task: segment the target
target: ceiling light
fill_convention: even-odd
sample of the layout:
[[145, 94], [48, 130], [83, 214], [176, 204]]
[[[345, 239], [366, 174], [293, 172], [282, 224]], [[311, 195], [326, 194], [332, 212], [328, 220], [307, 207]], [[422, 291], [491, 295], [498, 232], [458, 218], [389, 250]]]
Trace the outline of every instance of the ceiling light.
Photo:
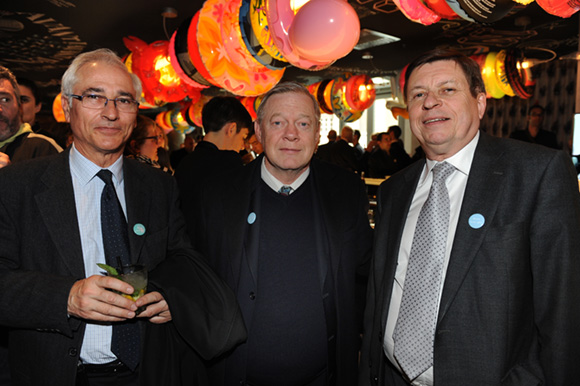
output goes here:
[[353, 49], [360, 50], [365, 50], [369, 48], [387, 44], [395, 42], [401, 39], [398, 37], [367, 29], [361, 29], [360, 34], [359, 40], [357, 44]]
[[164, 7], [161, 14], [163, 18], [175, 18], [179, 15], [178, 14], [177, 10], [171, 7]]

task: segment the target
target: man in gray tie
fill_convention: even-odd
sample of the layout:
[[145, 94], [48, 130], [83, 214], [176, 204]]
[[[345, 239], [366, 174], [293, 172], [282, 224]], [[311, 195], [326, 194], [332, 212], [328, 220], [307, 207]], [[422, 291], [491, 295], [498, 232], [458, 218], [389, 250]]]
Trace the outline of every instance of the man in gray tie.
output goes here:
[[318, 104], [305, 87], [295, 83], [281, 83], [265, 94], [258, 110], [255, 132], [264, 147], [264, 153], [242, 169], [215, 178], [204, 185], [196, 229], [195, 244], [220, 276], [225, 279], [237, 295], [248, 330], [248, 341], [210, 366], [211, 386], [236, 386], [241, 385], [264, 386], [351, 386], [356, 383], [362, 319], [357, 306], [365, 300], [356, 296], [365, 266], [370, 257], [371, 231], [368, 219], [368, 200], [364, 185], [355, 174], [312, 157], [320, 136], [320, 112]]
[[580, 335], [577, 331], [580, 309], [577, 296], [580, 291], [580, 196], [572, 163], [565, 153], [516, 141], [491, 137], [478, 129], [486, 107], [486, 94], [479, 67], [473, 60], [455, 51], [433, 50], [419, 57], [407, 67], [404, 91], [408, 107], [411, 127], [427, 156], [425, 161], [418, 162], [384, 182], [379, 190], [373, 255], [366, 308], [359, 386], [376, 385], [386, 386], [419, 385], [451, 386], [480, 385], [568, 385], [577, 383], [577, 361], [580, 356]]

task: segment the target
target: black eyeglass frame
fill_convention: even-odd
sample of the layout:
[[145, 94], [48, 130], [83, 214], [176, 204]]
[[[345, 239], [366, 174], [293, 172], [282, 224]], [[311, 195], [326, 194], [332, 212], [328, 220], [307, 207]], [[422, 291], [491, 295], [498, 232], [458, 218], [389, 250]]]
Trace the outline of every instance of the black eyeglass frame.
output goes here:
[[[102, 109], [107, 106], [109, 101], [113, 101], [115, 108], [119, 111], [130, 113], [137, 113], [140, 103], [132, 98], [124, 97], [111, 98], [111, 99], [99, 94], [89, 94], [83, 95], [69, 94], [68, 96], [81, 101], [82, 106], [91, 109]], [[84, 99], [88, 97], [97, 97], [105, 100], [104, 105], [99, 107], [95, 106], [90, 106], [84, 103]], [[124, 108], [119, 109], [119, 106], [123, 106], [123, 104], [117, 105], [118, 100], [127, 100], [131, 102], [131, 106], [134, 106], [134, 111], [133, 109], [129, 110], [124, 110]]]
[[154, 141], [158, 144], [162, 137], [161, 135], [157, 135], [155, 136], [151, 136], [138, 138], [135, 140], [140, 141], [142, 141], [150, 139], [156, 140]]

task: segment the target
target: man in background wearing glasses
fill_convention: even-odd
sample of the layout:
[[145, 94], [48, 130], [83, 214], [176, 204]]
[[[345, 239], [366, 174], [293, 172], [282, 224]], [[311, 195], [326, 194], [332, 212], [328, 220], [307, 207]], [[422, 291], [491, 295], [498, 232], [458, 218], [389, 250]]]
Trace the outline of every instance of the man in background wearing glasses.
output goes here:
[[[245, 338], [245, 332], [234, 297], [192, 249], [185, 233], [184, 221], [178, 209], [176, 182], [167, 174], [123, 157], [124, 146], [136, 123], [141, 88], [139, 80], [128, 72], [121, 60], [112, 51], [101, 49], [79, 55], [64, 74], [62, 82], [63, 109], [73, 131], [74, 143], [66, 152], [40, 161], [6, 167], [0, 174], [0, 323], [10, 327], [10, 362], [13, 381], [19, 385], [89, 386], [104, 385], [174, 384], [167, 378], [176, 367], [163, 348], [168, 335], [152, 348], [147, 345], [150, 334], [169, 324], [172, 331], [183, 323], [203, 336], [205, 324], [183, 316], [191, 306], [205, 320], [206, 291], [226, 296], [225, 306], [217, 310], [228, 326], [216, 334], [223, 340], [216, 344], [198, 345], [183, 331], [178, 332], [207, 359], [226, 350], [230, 337], [236, 342]], [[112, 249], [134, 264], [143, 264], [149, 271], [149, 291], [135, 302], [120, 295], [134, 293], [131, 286], [113, 277], [103, 275], [97, 263], [111, 264]], [[171, 301], [171, 295], [187, 300], [187, 308], [177, 300]], [[116, 213], [115, 221], [107, 222], [112, 212]], [[137, 316], [137, 309], [144, 306], [145, 310]], [[147, 366], [148, 361], [154, 361], [155, 366]]]

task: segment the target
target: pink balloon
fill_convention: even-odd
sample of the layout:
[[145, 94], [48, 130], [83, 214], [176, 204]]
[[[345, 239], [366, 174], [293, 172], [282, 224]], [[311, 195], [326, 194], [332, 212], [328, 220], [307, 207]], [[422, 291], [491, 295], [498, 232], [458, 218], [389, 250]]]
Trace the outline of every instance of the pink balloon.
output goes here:
[[347, 55], [357, 43], [360, 35], [360, 23], [356, 12], [346, 0], [311, 0], [300, 8], [296, 14], [289, 28], [289, 38], [293, 49], [297, 51], [300, 56], [310, 60], [323, 61], [330, 61], [339, 59]]

